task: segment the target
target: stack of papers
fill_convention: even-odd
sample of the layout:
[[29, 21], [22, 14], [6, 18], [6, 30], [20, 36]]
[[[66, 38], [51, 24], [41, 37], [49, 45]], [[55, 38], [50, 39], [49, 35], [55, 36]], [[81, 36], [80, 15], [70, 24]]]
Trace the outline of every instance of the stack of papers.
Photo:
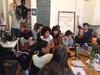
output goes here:
[[96, 63], [94, 64], [94, 68], [96, 71], [100, 71], [100, 64]]
[[[94, 65], [94, 69], [97, 71], [100, 71], [100, 64], [96, 62], [92, 65]], [[90, 60], [89, 59], [85, 62], [89, 64], [90, 64]]]
[[86, 75], [85, 70], [84, 68], [74, 67], [72, 66], [71, 68], [74, 74], [75, 75], [79, 75], [77, 74], [82, 75]]
[[81, 60], [74, 60], [70, 63], [74, 66], [83, 67], [85, 67], [85, 66]]

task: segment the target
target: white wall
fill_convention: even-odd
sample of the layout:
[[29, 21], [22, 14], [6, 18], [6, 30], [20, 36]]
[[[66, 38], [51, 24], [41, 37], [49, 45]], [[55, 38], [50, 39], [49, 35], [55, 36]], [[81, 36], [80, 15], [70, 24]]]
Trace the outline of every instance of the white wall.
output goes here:
[[51, 8], [50, 21], [50, 27], [54, 27], [53, 26], [58, 24], [58, 11], [75, 11], [75, 0], [51, 0]]
[[95, 9], [95, 1], [97, 0], [90, 0], [88, 1], [84, 1], [83, 16], [83, 22], [87, 22], [92, 25], [93, 23], [94, 14], [96, 13], [94, 13]]
[[78, 16], [79, 20], [77, 21], [77, 17], [76, 19], [76, 28], [78, 23], [77, 22], [79, 22], [80, 26], [81, 25], [85, 22], [86, 22], [92, 25], [100, 25], [100, 20], [99, 22], [100, 18], [100, 13], [99, 15], [100, 11], [99, 9], [100, 5], [99, 7], [100, 3], [100, 0], [51, 0], [51, 10], [50, 23], [50, 27], [52, 27], [57, 24], [58, 24], [58, 11], [75, 11], [77, 16]]
[[93, 25], [100, 25], [100, 0], [96, 0], [94, 14], [95, 12], [93, 20]]
[[[32, 28], [33, 30], [34, 25], [37, 21], [37, 16], [33, 15], [32, 14], [31, 20], [32, 18], [31, 22]], [[36, 9], [37, 7], [37, 0], [31, 0], [31, 8], [32, 8]]]

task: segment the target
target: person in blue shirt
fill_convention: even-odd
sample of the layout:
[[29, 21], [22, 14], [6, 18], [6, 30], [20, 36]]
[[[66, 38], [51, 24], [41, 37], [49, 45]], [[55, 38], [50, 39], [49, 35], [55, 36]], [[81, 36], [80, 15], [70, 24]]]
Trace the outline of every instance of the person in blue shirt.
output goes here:
[[87, 44], [90, 40], [92, 36], [93, 30], [89, 28], [89, 24], [88, 23], [84, 23], [83, 25], [84, 35], [86, 38], [86, 42]]

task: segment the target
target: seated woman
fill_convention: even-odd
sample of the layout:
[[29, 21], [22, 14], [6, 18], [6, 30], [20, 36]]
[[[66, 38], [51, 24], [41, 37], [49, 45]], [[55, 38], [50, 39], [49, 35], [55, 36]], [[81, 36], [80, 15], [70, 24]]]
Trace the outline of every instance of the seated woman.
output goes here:
[[39, 52], [40, 53], [33, 55], [32, 60], [33, 58], [33, 62], [31, 70], [29, 75], [36, 75], [39, 70], [46, 64], [51, 61], [53, 54], [50, 53], [50, 49], [49, 45], [47, 41], [41, 40], [39, 44], [38, 42]]
[[51, 33], [53, 37], [53, 39], [55, 46], [61, 44], [62, 44], [62, 40], [61, 33], [57, 26], [54, 26], [52, 29], [52, 33]]
[[69, 67], [68, 68], [68, 63], [67, 62], [68, 58], [67, 54], [66, 47], [63, 46], [63, 45], [59, 45], [55, 48], [54, 52], [55, 50], [52, 60], [41, 69], [37, 75], [73, 75], [73, 73]]
[[81, 28], [78, 32], [78, 33], [75, 37], [75, 43], [80, 44], [78, 45], [83, 46], [86, 42], [86, 38], [84, 34], [84, 30]]
[[43, 40], [47, 41], [49, 43], [49, 47], [52, 49], [55, 47], [52, 35], [50, 35], [51, 31], [50, 27], [44, 26], [46, 27], [42, 27], [44, 28], [42, 29], [40, 38]]
[[69, 30], [68, 29], [65, 33], [65, 34], [62, 39], [63, 43], [66, 47], [72, 47], [73, 45], [73, 37], [72, 39], [73, 33]]

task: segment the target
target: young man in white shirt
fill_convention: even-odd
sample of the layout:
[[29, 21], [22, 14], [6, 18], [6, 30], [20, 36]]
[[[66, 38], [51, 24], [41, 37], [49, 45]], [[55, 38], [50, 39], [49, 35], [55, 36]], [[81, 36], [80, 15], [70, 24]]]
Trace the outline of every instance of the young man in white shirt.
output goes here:
[[39, 51], [39, 53], [34, 55], [33, 54], [32, 60], [33, 58], [33, 65], [31, 71], [29, 75], [33, 75], [31, 74], [36, 75], [39, 70], [46, 64], [50, 62], [53, 56], [54, 55], [50, 53], [50, 49], [49, 45], [47, 41], [41, 40], [38, 45]]

